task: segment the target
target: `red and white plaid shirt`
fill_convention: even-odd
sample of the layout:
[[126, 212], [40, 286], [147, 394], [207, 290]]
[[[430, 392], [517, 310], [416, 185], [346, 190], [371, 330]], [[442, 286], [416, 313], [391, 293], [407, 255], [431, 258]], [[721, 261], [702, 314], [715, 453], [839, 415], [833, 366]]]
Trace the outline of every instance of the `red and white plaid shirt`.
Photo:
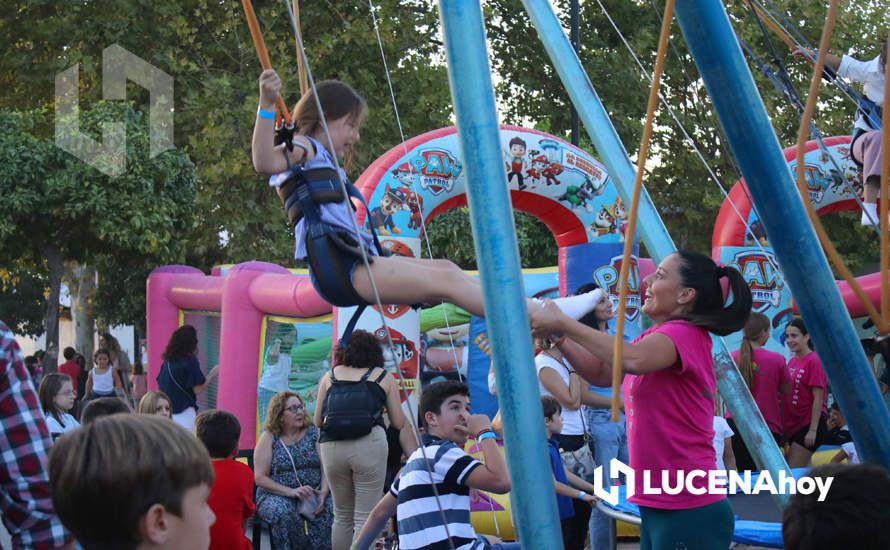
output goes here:
[[0, 442], [0, 513], [11, 536], [14, 549], [49, 549], [61, 547], [72, 540], [53, 511], [47, 469], [48, 452], [52, 442], [32, 381], [24, 365], [21, 351], [9, 327], [0, 320], [0, 425], [3, 433]]

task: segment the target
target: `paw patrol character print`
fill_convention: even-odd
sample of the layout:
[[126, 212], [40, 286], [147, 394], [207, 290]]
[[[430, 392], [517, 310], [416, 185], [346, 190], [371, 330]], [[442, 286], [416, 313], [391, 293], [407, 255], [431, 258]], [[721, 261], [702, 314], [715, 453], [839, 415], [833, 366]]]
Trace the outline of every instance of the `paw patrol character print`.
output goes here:
[[541, 172], [543, 178], [548, 186], [555, 184], [559, 185], [559, 181], [556, 177], [564, 171], [563, 165], [557, 162], [550, 162], [548, 159], [547, 165]]
[[615, 216], [618, 228], [619, 237], [621, 242], [624, 242], [626, 236], [625, 234], [629, 219], [628, 213], [621, 198], [617, 197], [613, 205], [613, 212]]
[[406, 162], [399, 165], [399, 166], [392, 170], [391, 174], [399, 183], [401, 187], [411, 188], [414, 183], [417, 172], [410, 163]]
[[525, 141], [517, 136], [510, 140], [508, 145], [509, 149], [505, 156], [508, 185], [512, 185], [514, 179], [516, 180], [519, 190], [523, 190], [525, 187], [523, 180], [523, 173], [528, 167], [528, 161], [526, 157], [527, 145]]
[[400, 234], [401, 230], [395, 226], [393, 219], [393, 215], [400, 210], [405, 209], [406, 198], [404, 192], [399, 188], [392, 189], [387, 183], [384, 194], [380, 201], [379, 206], [371, 210], [369, 217], [369, 222], [370, 226], [377, 230], [378, 234], [383, 235]]
[[590, 234], [595, 237], [600, 237], [617, 232], [616, 216], [614, 210], [614, 206], [610, 205], [611, 206], [603, 206], [597, 214], [593, 224], [590, 225], [589, 230]]
[[410, 214], [408, 225], [410, 229], [421, 230], [420, 238], [422, 238], [423, 197], [419, 194], [411, 190], [407, 187], [401, 187], [399, 188], [405, 196], [405, 206]]
[[546, 171], [549, 175], [550, 161], [546, 155], [538, 154], [531, 159], [531, 167], [527, 174], [531, 179], [530, 184], [539, 184], [543, 182], [545, 177], [545, 173]]
[[582, 185], [581, 187], [572, 185], [567, 187], [565, 193], [558, 198], [559, 201], [568, 202], [572, 210], [579, 207], [583, 207], [588, 212], [593, 212], [593, 206], [587, 202], [593, 197]]

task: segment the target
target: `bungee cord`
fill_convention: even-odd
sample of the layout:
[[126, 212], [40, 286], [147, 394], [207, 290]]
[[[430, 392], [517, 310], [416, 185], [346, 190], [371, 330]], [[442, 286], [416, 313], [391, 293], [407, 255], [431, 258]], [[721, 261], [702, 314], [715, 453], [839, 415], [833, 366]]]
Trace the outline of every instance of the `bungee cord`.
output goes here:
[[[379, 28], [378, 19], [376, 13], [377, 9], [372, 0], [368, 0], [368, 5], [381, 58], [397, 127], [404, 156], [408, 157], [407, 141], [401, 120], [390, 72]], [[460, 371], [460, 367], [456, 352], [452, 328], [449, 321], [447, 309], [443, 308], [443, 316], [448, 334], [452, 358], [460, 381], [463, 382], [463, 376]], [[422, 201], [417, 200], [420, 211], [420, 230], [421, 240], [425, 243], [427, 253], [430, 259], [434, 257], [432, 252], [426, 225], [426, 218]], [[415, 185], [418, 175], [413, 173], [409, 188], [416, 196], [420, 196]]]
[[[319, 113], [319, 120], [330, 151], [334, 151], [332, 140], [305, 49], [300, 31], [290, 4], [287, 0], [283, 0], [288, 14], [299, 54], [303, 61], [310, 90]], [[447, 519], [435, 481], [432, 469], [419, 429], [415, 415], [406, 415], [409, 419], [409, 424], [422, 455], [425, 468], [428, 474], [438, 510], [448, 541], [450, 549], [454, 550], [454, 544], [451, 538]], [[370, 258], [364, 246], [359, 246], [362, 260], [368, 274], [369, 280], [385, 335], [387, 344], [394, 359], [398, 357], [383, 310], [383, 306], [377, 286], [370, 268]], [[337, 174], [345, 201], [350, 202], [348, 190], [336, 154], [331, 154], [333, 162]], [[357, 243], [362, 243], [361, 230], [353, 208], [348, 208]], [[401, 369], [396, 365], [395, 370], [399, 379], [403, 395], [407, 399], [407, 386]]]

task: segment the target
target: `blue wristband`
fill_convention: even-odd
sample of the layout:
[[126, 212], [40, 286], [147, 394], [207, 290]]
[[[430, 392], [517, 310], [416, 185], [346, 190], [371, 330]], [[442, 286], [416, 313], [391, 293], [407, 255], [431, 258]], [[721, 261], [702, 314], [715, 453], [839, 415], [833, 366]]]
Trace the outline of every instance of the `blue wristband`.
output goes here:
[[275, 118], [275, 112], [273, 111], [269, 111], [265, 110], [260, 107], [257, 112], [257, 116], [260, 118], [265, 119], [270, 119], [274, 120]]
[[583, 500], [584, 498], [587, 494], [585, 491], [579, 491], [577, 499], [578, 498], [579, 500]]
[[496, 434], [492, 431], [484, 431], [484, 432], [478, 435], [477, 438], [477, 442], [481, 442], [486, 439], [490, 439], [494, 438], [495, 439], [497, 438]]

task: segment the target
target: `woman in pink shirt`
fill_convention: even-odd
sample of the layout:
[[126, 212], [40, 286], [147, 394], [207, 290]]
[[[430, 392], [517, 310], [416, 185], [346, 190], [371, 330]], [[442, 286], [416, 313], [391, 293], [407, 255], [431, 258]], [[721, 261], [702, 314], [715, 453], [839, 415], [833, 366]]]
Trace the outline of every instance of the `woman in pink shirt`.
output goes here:
[[[730, 546], [734, 523], [734, 515], [724, 492], [708, 493], [706, 477], [691, 481], [693, 492], [684, 485], [675, 491], [678, 478], [694, 470], [716, 470], [716, 457], [713, 445], [713, 405], [716, 389], [709, 332], [725, 335], [743, 328], [752, 304], [750, 290], [739, 272], [733, 268], [718, 266], [707, 256], [695, 252], [679, 251], [663, 260], [654, 274], [646, 278], [647, 287], [643, 311], [656, 323], [631, 344], [625, 344], [621, 369], [626, 375], [623, 386], [630, 465], [635, 470], [634, 495], [629, 500], [639, 506], [641, 514], [641, 550], [684, 548], [691, 550], [724, 550]], [[534, 330], [541, 335], [559, 332], [575, 343], [563, 344], [567, 356], [589, 382], [602, 386], [610, 385], [614, 338], [566, 317], [555, 307], [548, 303], [531, 316]], [[727, 306], [721, 282], [726, 278], [732, 298]], [[648, 486], [661, 492], [644, 491], [644, 474], [647, 470], [650, 479]]]
[[784, 429], [791, 444], [791, 452], [788, 463], [791, 468], [805, 467], [809, 465], [813, 453], [824, 441], [828, 433], [826, 400], [827, 396], [827, 380], [818, 356], [812, 349], [809, 335], [802, 319], [796, 317], [786, 325], [785, 333], [787, 346], [793, 355], [787, 364], [792, 385], [790, 394], [783, 398]]
[[[776, 442], [781, 446], [784, 442], [782, 422], [779, 406], [781, 396], [790, 394], [791, 383], [784, 356], [763, 348], [770, 336], [770, 320], [765, 314], [752, 312], [743, 330], [743, 337], [740, 349], [732, 354], [737, 366]], [[738, 431], [728, 411], [726, 417], [733, 432], [732, 445], [739, 471], [758, 469]]]

